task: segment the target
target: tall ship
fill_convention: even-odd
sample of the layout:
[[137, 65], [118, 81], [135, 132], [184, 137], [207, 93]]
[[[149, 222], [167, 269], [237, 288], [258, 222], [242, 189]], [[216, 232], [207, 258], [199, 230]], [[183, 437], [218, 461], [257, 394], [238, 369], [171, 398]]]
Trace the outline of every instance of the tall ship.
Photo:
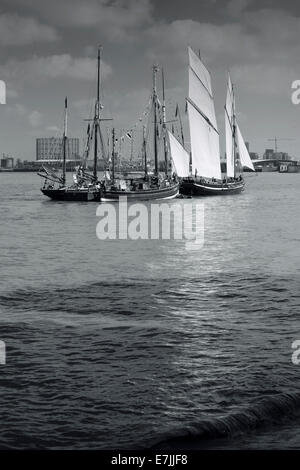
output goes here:
[[[130, 200], [139, 200], [170, 199], [175, 198], [179, 192], [179, 183], [176, 175], [172, 170], [172, 151], [169, 146], [168, 141], [168, 133], [166, 123], [166, 113], [165, 96], [164, 75], [162, 69], [162, 88], [163, 94], [161, 103], [158, 97], [157, 90], [157, 74], [159, 70], [158, 65], [153, 65], [153, 84], [151, 98], [151, 107], [149, 115], [148, 128], [143, 130], [143, 140], [141, 152], [144, 166], [144, 170], [142, 175], [138, 177], [125, 178], [121, 176], [116, 177], [116, 160], [115, 141], [116, 143], [114, 128], [112, 134], [112, 153], [110, 173], [110, 179], [104, 182], [101, 197], [101, 201], [114, 201], [118, 200], [120, 196], [126, 196]], [[148, 154], [147, 156], [148, 141], [152, 141], [154, 163], [154, 167], [153, 171], [149, 170], [147, 164]], [[160, 163], [163, 163], [163, 171], [160, 171]]]
[[[68, 143], [67, 130], [67, 119], [68, 115], [67, 98], [65, 100], [65, 109], [64, 128], [62, 142], [62, 170], [60, 174], [43, 166], [38, 175], [44, 178], [44, 184], [41, 189], [42, 193], [50, 198], [55, 200], [72, 201], [101, 201], [102, 186], [101, 182], [98, 178], [97, 171], [97, 167], [99, 147], [100, 143], [103, 156], [105, 157], [105, 148], [104, 141], [100, 124], [102, 120], [100, 116], [100, 110], [102, 106], [100, 102], [100, 81], [101, 77], [100, 73], [101, 59], [101, 48], [98, 49], [97, 72], [97, 96], [95, 104], [94, 116], [92, 120], [92, 125], [88, 124], [87, 137], [87, 142], [82, 165], [80, 165], [73, 177], [73, 184], [67, 186], [66, 179], [66, 168]], [[94, 145], [93, 172], [89, 173], [86, 169], [86, 164], [92, 145], [92, 140]]]
[[[254, 171], [254, 168], [236, 119], [234, 90], [229, 75], [225, 108], [226, 150], [227, 172], [222, 176], [221, 169], [219, 134], [217, 125], [210, 73], [198, 55], [189, 47], [188, 51], [189, 57], [189, 91], [187, 101], [187, 106], [191, 146], [189, 158], [189, 166], [187, 171], [187, 161], [188, 155], [184, 148], [180, 150], [184, 164], [181, 172], [182, 176], [180, 190], [182, 194], [199, 196], [233, 194], [243, 191], [245, 184], [242, 173], [244, 165]], [[177, 141], [176, 146], [180, 148], [181, 143]]]

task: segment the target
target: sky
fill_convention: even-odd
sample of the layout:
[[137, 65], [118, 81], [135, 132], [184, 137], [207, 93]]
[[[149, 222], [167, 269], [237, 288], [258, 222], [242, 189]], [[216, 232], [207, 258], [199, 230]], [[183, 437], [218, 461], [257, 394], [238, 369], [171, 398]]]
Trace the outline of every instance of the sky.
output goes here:
[[143, 115], [151, 90], [152, 66], [155, 62], [164, 68], [166, 87], [168, 119], [172, 119], [175, 107], [178, 101], [183, 117], [187, 92], [187, 45], [198, 51], [211, 72], [222, 151], [224, 151], [224, 106], [226, 87], [226, 74], [229, 69], [236, 92], [236, 105], [239, 124], [245, 140], [250, 142], [250, 150], [262, 154], [265, 148], [274, 148], [274, 143], [268, 140], [277, 136], [279, 150], [288, 152], [300, 160], [300, 105], [294, 105], [291, 100], [291, 86], [293, 81], [300, 79], [300, 2], [274, 0], [84, 0], [0, 0], [0, 79], [5, 81], [7, 89], [6, 104], [0, 104], [0, 154], [5, 153], [21, 159], [35, 160], [35, 141], [37, 137], [60, 136], [62, 132], [64, 97], [68, 95], [69, 111], [69, 135], [83, 139], [86, 133], [86, 118], [90, 117], [96, 90], [96, 58], [98, 44], [103, 46], [101, 71], [103, 116], [113, 118], [115, 129], [131, 129]]

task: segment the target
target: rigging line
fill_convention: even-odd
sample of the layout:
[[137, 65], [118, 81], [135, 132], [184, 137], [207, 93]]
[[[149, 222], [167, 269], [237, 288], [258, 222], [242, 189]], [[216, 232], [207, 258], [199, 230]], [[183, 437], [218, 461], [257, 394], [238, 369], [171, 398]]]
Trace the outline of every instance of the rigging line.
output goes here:
[[219, 136], [219, 133], [217, 129], [215, 127], [211, 122], [209, 118], [206, 116], [205, 115], [198, 107], [190, 98], [186, 98], [187, 100], [194, 108], [203, 118], [215, 131]]

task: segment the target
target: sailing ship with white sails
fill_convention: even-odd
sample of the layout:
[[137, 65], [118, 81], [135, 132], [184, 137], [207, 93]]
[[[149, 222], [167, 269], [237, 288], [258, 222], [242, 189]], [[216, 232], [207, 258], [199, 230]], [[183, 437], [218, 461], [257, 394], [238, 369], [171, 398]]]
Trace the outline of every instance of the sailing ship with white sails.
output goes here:
[[[255, 171], [236, 120], [234, 91], [229, 77], [225, 109], [227, 174], [222, 176], [221, 169], [219, 136], [214, 103], [210, 73], [198, 55], [189, 47], [188, 51], [189, 57], [189, 92], [187, 100], [187, 108], [190, 132], [191, 150], [190, 155], [183, 149], [178, 141], [174, 142], [175, 137], [169, 134], [170, 143], [174, 153], [177, 164], [182, 166], [180, 173], [181, 179], [180, 193], [188, 195], [219, 195], [240, 193], [244, 188], [244, 180], [242, 174], [242, 166], [246, 166]], [[179, 163], [180, 157], [184, 163]]]

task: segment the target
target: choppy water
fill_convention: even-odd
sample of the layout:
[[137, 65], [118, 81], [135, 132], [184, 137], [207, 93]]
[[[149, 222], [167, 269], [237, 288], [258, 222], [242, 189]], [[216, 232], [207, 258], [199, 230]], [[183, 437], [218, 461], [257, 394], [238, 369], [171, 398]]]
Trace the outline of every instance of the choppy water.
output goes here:
[[[0, 366], [0, 448], [130, 449], [156, 446], [190, 448], [300, 448], [300, 398], [299, 380], [300, 367], [291, 363], [291, 342], [300, 338], [300, 233], [299, 212], [300, 176], [272, 174], [248, 177], [247, 191], [240, 195], [205, 199], [205, 246], [198, 252], [186, 250], [184, 241], [99, 241], [96, 236], [96, 204], [50, 202], [39, 193], [39, 180], [34, 174], [0, 174], [1, 259], [0, 276], [0, 339], [6, 342], [8, 364]], [[181, 204], [192, 204], [191, 200], [177, 201]]]

